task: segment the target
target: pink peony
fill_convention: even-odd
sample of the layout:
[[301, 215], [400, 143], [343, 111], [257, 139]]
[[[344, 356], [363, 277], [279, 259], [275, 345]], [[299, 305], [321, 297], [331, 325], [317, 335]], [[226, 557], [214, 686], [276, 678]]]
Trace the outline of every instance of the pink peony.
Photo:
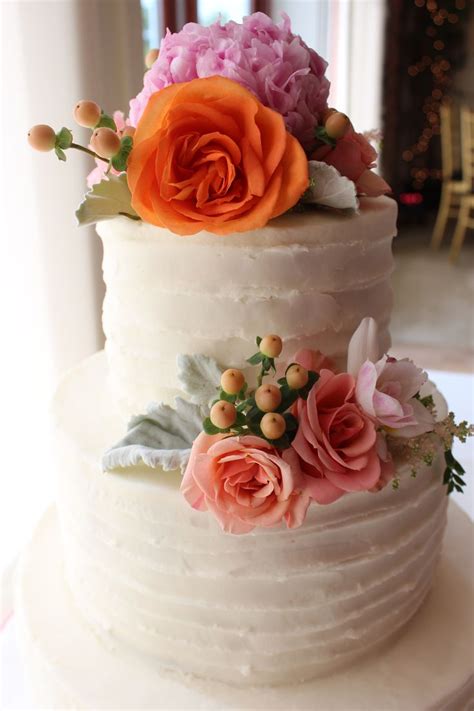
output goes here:
[[397, 360], [386, 355], [380, 358], [377, 323], [371, 318], [364, 318], [349, 343], [348, 371], [356, 377], [356, 400], [365, 413], [370, 416], [377, 425], [389, 429], [392, 436], [411, 438], [433, 430], [435, 422], [433, 416], [415, 396], [427, 380], [427, 374], [408, 359]]
[[[108, 167], [108, 162], [99, 159], [95, 159], [96, 164], [96, 168], [89, 173], [87, 177], [87, 184], [90, 189], [95, 184], [100, 183], [105, 177], [106, 179], [105, 173]], [[129, 119], [125, 119], [124, 113], [118, 110], [113, 113], [113, 117], [118, 131], [123, 130], [127, 126], [131, 125]], [[120, 173], [113, 168], [111, 168], [110, 173], [114, 175], [119, 175]]]
[[285, 13], [281, 22], [277, 25], [264, 13], [256, 13], [243, 19], [242, 25], [231, 21], [222, 26], [219, 21], [207, 28], [190, 22], [178, 33], [167, 32], [161, 43], [159, 56], [149, 71], [145, 74], [143, 90], [130, 103], [130, 115], [133, 126], [137, 124], [151, 95], [168, 85], [216, 75], [223, 76], [238, 82], [252, 92], [262, 103], [283, 115], [288, 130], [309, 150], [314, 144], [314, 131], [321, 113], [326, 109], [330, 83], [325, 76], [326, 62], [299, 37], [292, 34], [288, 17]]
[[194, 508], [201, 511], [209, 510], [214, 514], [224, 531], [236, 534], [246, 533], [257, 527], [270, 527], [278, 525], [284, 520], [289, 528], [298, 527], [303, 523], [310, 500], [308, 495], [303, 493], [305, 479], [299, 468], [298, 459], [292, 450], [285, 450], [283, 457], [267, 441], [255, 436], [232, 437], [211, 436], [201, 433], [194, 442], [188, 464], [182, 481], [181, 490], [188, 503]]
[[300, 349], [295, 355], [292, 361], [302, 366], [308, 370], [317, 372], [318, 373], [323, 369], [327, 369], [336, 372], [336, 367], [334, 361], [326, 356], [318, 350], [306, 349]]
[[355, 379], [348, 373], [335, 374], [328, 370], [322, 369], [320, 378], [312, 388], [306, 401], [301, 399], [297, 403], [296, 414], [300, 424], [292, 446], [300, 458], [301, 469], [308, 479], [307, 490], [318, 503], [325, 504], [331, 503], [347, 492], [369, 490], [376, 486], [381, 474], [381, 465], [377, 452], [377, 435], [375, 427], [370, 418], [360, 409], [355, 401]]
[[345, 176], [355, 183], [358, 194], [376, 197], [391, 191], [390, 186], [378, 175], [371, 170], [375, 165], [377, 154], [375, 150], [363, 135], [350, 130], [346, 135], [337, 141], [334, 147], [325, 144], [317, 148], [312, 155], [313, 160], [322, 161], [335, 167], [341, 175]]

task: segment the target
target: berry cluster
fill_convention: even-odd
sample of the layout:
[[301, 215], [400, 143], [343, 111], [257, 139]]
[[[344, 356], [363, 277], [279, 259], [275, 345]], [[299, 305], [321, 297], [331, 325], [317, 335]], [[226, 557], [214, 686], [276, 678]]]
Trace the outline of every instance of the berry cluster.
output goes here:
[[292, 363], [286, 368], [285, 376], [275, 383], [264, 383], [263, 379], [272, 371], [276, 374], [275, 359], [281, 354], [283, 346], [282, 340], [279, 336], [271, 334], [256, 340], [259, 350], [246, 361], [251, 365], [261, 365], [257, 380], [258, 388], [254, 391], [249, 393], [243, 372], [236, 368], [227, 369], [221, 377], [219, 398], [212, 404], [210, 415], [203, 423], [204, 430], [207, 434], [254, 435], [261, 437], [280, 449], [288, 448], [296, 433], [298, 422], [290, 410], [299, 397], [305, 399], [319, 376], [316, 372], [307, 370], [298, 363]]
[[75, 105], [73, 113], [76, 123], [81, 126], [93, 130], [88, 148], [74, 142], [72, 132], [64, 126], [57, 134], [51, 126], [42, 124], [33, 126], [28, 133], [28, 141], [33, 148], [39, 151], [46, 152], [54, 150], [60, 160], [66, 161], [65, 150], [72, 148], [82, 151], [97, 159], [109, 163], [109, 167], [121, 172], [126, 170], [128, 157], [132, 148], [135, 128], [127, 125], [123, 130], [119, 131], [113, 119], [103, 111], [99, 105], [93, 101], [87, 100], [81, 100]]

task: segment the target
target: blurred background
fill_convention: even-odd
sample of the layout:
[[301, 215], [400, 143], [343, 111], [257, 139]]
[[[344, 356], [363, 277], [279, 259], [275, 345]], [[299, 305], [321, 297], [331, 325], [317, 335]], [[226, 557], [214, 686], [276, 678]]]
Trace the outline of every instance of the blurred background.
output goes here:
[[395, 354], [410, 354], [420, 365], [450, 373], [450, 396], [462, 399], [461, 409], [473, 404], [472, 379], [465, 380], [473, 365], [474, 248], [471, 234], [473, 131], [471, 110], [474, 105], [474, 6], [469, 0], [233, 0], [231, 4], [215, 0], [50, 0], [15, 0], [0, 3], [1, 17], [2, 223], [2, 344], [0, 366], [3, 377], [2, 396], [2, 476], [8, 480], [8, 496], [0, 496], [0, 516], [8, 534], [1, 537], [0, 570], [30, 530], [30, 524], [51, 498], [53, 486], [47, 406], [59, 375], [85, 356], [102, 347], [101, 310], [103, 291], [100, 244], [92, 229], [76, 229], [74, 212], [83, 194], [90, 163], [82, 155], [71, 155], [66, 166], [30, 150], [25, 139], [29, 127], [37, 123], [72, 126], [72, 108], [80, 98], [96, 99], [109, 113], [118, 108], [127, 112], [128, 102], [142, 87], [145, 53], [158, 45], [167, 27], [174, 32], [190, 21], [238, 20], [251, 11], [265, 11], [278, 21], [282, 10], [291, 16], [293, 30], [328, 60], [331, 85], [330, 105], [349, 115], [358, 131], [373, 131], [381, 147], [379, 169], [391, 185], [400, 209], [400, 232], [394, 246], [397, 267], [394, 277], [395, 303], [392, 332]]

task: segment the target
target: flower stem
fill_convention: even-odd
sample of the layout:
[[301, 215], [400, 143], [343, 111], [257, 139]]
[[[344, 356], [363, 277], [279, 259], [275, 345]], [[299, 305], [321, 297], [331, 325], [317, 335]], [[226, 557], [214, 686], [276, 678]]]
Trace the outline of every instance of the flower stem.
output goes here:
[[80, 145], [81, 144], [72, 143], [70, 144], [69, 148], [74, 148], [81, 151], [86, 153], [91, 156], [100, 160], [108, 163], [108, 160], [103, 158], [90, 149]]

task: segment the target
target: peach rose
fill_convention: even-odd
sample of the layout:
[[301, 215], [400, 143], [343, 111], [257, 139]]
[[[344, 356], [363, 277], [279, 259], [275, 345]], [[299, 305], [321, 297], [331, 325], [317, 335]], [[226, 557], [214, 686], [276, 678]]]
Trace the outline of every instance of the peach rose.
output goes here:
[[297, 363], [308, 370], [317, 372], [318, 373], [323, 369], [327, 369], [336, 372], [336, 364], [332, 359], [326, 356], [320, 350], [304, 349], [300, 349], [295, 355], [292, 361]]
[[328, 370], [323, 369], [320, 374], [320, 378], [312, 388], [306, 401], [302, 399], [298, 400], [296, 415], [299, 421], [299, 427], [292, 446], [300, 458], [301, 469], [308, 479], [308, 492], [319, 503], [324, 504], [331, 503], [347, 492], [354, 491], [371, 490], [377, 483], [381, 474], [381, 466], [377, 451], [377, 435], [375, 426], [371, 420], [358, 406], [355, 401], [355, 378], [347, 373], [335, 374]]
[[305, 153], [298, 141], [288, 133], [282, 116], [273, 110], [263, 106], [253, 94], [232, 80], [218, 76], [171, 85], [153, 94], [149, 100], [135, 132], [133, 149], [129, 158], [127, 172], [133, 207], [144, 221], [167, 228], [180, 235], [189, 235], [205, 230], [221, 235], [263, 227], [270, 219], [283, 213], [296, 204], [308, 185], [308, 163]]
[[190, 459], [183, 478], [181, 490], [188, 503], [194, 508], [201, 511], [208, 510], [214, 514], [224, 531], [236, 534], [246, 533], [257, 527], [270, 527], [278, 525], [284, 520], [289, 528], [298, 527], [303, 523], [310, 500], [308, 495], [304, 493], [305, 478], [301, 473], [296, 455], [291, 449], [285, 450], [282, 457], [276, 449], [263, 439], [255, 436], [232, 437], [212, 436], [201, 433], [193, 443]]
[[364, 194], [369, 196], [376, 197], [391, 191], [390, 186], [378, 175], [371, 170], [375, 165], [377, 154], [375, 150], [363, 135], [350, 130], [347, 134], [337, 141], [334, 147], [325, 144], [317, 148], [312, 155], [313, 160], [322, 161], [336, 168], [340, 174], [346, 177], [355, 183], [358, 194]]

